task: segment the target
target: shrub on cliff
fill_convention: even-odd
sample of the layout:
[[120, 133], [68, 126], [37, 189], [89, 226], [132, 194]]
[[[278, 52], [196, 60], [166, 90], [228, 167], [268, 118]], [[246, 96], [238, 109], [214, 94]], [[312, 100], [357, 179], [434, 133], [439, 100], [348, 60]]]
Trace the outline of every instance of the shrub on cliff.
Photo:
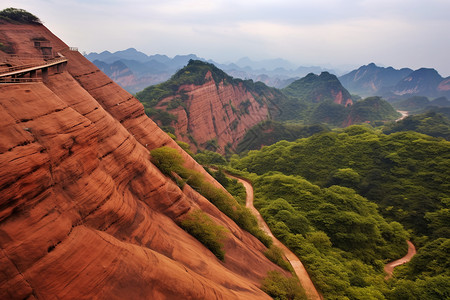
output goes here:
[[42, 23], [39, 18], [32, 14], [22, 9], [14, 8], [10, 7], [12, 8], [7, 8], [1, 11], [0, 12], [0, 20], [5, 20], [12, 23], [29, 24], [42, 24]]
[[285, 300], [290, 299], [294, 300], [307, 299], [307, 298], [303, 289], [299, 284], [297, 279], [294, 277], [287, 278], [280, 273], [276, 271], [269, 271], [266, 278], [263, 281], [261, 289], [269, 295], [274, 299]]
[[210, 201], [220, 210], [229, 217], [239, 226], [243, 229], [249, 232], [261, 241], [265, 245], [269, 247], [272, 242], [271, 238], [264, 233], [258, 226], [257, 220], [245, 206], [241, 206], [235, 199], [223, 190], [217, 187], [212, 183], [205, 180], [203, 174], [191, 169], [183, 168], [183, 159], [176, 149], [165, 146], [155, 149], [150, 152], [152, 162], [166, 175], [177, 181], [176, 172], [184, 181]]
[[274, 245], [271, 246], [271, 247], [264, 252], [264, 254], [269, 260], [283, 268], [284, 269], [293, 272], [292, 265], [283, 258], [283, 253], [281, 249]]
[[186, 231], [193, 236], [210, 250], [215, 256], [221, 260], [224, 260], [225, 254], [223, 247], [223, 241], [226, 237], [227, 230], [222, 226], [216, 224], [207, 214], [200, 210], [196, 210], [196, 211], [189, 213], [187, 217], [181, 222], [181, 227]]
[[159, 168], [161, 172], [168, 176], [172, 176], [172, 172], [178, 173], [182, 169], [183, 159], [177, 150], [167, 146], [164, 146], [159, 148], [155, 149], [150, 152], [151, 156], [151, 162]]

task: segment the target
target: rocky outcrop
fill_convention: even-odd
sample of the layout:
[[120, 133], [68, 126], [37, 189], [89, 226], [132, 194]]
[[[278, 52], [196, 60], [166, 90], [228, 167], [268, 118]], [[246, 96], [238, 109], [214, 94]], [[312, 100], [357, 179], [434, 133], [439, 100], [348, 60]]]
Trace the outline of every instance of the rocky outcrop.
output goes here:
[[[0, 277], [0, 299], [49, 299], [53, 298], [76, 299], [260, 299], [270, 298], [259, 289], [260, 281], [268, 270], [279, 269], [262, 255], [265, 247], [251, 235], [241, 229], [207, 200], [187, 187], [182, 190], [159, 171], [149, 160], [149, 150], [165, 145], [178, 149], [185, 159], [187, 167], [203, 172], [208, 179], [218, 185], [206, 172], [151, 120], [145, 115], [143, 105], [112, 81], [79, 53], [70, 49], [42, 25], [22, 25], [2, 24], [0, 37], [8, 39], [18, 55], [36, 55], [36, 50], [30, 40], [36, 37], [43, 37], [50, 41], [54, 51], [60, 53], [68, 59], [67, 71], [62, 73], [49, 73], [48, 81], [25, 84], [0, 84], [0, 129], [2, 137], [0, 142], [0, 262], [2, 271]], [[193, 209], [202, 209], [216, 222], [226, 227], [229, 231], [225, 245], [225, 262], [220, 261], [198, 241], [177, 226], [177, 222]], [[225, 103], [234, 91], [223, 88], [214, 101]], [[202, 93], [215, 93], [207, 84]], [[207, 128], [203, 134], [221, 132]], [[201, 126], [201, 119], [189, 126]], [[222, 127], [217, 119], [217, 130]]]

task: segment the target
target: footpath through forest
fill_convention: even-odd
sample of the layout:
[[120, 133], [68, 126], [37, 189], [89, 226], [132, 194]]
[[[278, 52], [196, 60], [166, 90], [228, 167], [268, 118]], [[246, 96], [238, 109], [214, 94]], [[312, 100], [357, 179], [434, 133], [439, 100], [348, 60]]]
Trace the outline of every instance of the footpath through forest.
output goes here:
[[307, 272], [299, 258], [283, 244], [273, 235], [265, 221], [263, 219], [258, 210], [254, 207], [253, 203], [254, 197], [253, 188], [250, 182], [240, 178], [227, 174], [228, 176], [236, 179], [244, 185], [246, 192], [246, 207], [250, 209], [253, 214], [257, 217], [259, 225], [263, 231], [267, 233], [273, 240], [274, 245], [281, 249], [286, 258], [292, 266], [301, 284], [305, 291], [308, 298], [314, 300], [319, 299], [323, 299], [316, 289]]
[[[323, 299], [323, 298], [316, 289], [307, 272], [299, 258], [290, 250], [273, 235], [268, 226], [257, 209], [253, 206], [254, 196], [253, 187], [250, 182], [238, 177], [227, 174], [228, 176], [237, 180], [245, 186], [246, 194], [246, 207], [250, 209], [253, 214], [257, 217], [260, 228], [273, 239], [274, 245], [281, 249], [286, 258], [292, 266], [301, 284], [305, 290], [308, 299]], [[403, 257], [385, 265], [384, 270], [387, 274], [385, 279], [392, 277], [393, 269], [398, 266], [409, 262], [416, 253], [415, 246], [409, 241], [407, 241], [408, 245], [408, 253]]]
[[407, 254], [403, 257], [399, 259], [389, 263], [385, 265], [384, 270], [387, 274], [385, 278], [385, 279], [389, 279], [392, 275], [393, 273], [393, 269], [398, 266], [406, 263], [410, 261], [412, 257], [416, 254], [416, 250], [414, 245], [409, 241], [407, 241], [408, 245], [408, 250]]

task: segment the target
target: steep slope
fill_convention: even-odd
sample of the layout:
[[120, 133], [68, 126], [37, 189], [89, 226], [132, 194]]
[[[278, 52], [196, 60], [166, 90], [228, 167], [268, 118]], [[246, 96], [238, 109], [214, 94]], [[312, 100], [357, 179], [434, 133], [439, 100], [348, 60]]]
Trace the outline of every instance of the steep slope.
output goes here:
[[349, 73], [339, 77], [340, 82], [351, 92], [362, 96], [372, 96], [381, 95], [387, 88], [395, 86], [398, 82], [413, 72], [414, 71], [408, 68], [403, 68], [399, 70], [389, 67], [386, 68], [378, 66], [371, 62], [370, 64], [362, 66], [356, 70], [354, 70]]
[[187, 66], [179, 71], [168, 81], [162, 84], [149, 87], [137, 94], [138, 99], [143, 102], [147, 113], [161, 125], [166, 126], [167, 130], [172, 130], [179, 139], [190, 144], [193, 149], [206, 149], [224, 153], [229, 149], [234, 149], [245, 134], [248, 129], [262, 121], [269, 119], [277, 97], [283, 97], [276, 89], [270, 88], [259, 82], [247, 81], [232, 78], [213, 65], [205, 62], [191, 60]]
[[[40, 53], [31, 40], [37, 37], [46, 38], [55, 53], [59, 53], [68, 59], [67, 72], [58, 73], [50, 72], [47, 82], [1, 85], [0, 120], [1, 139], [0, 144], [0, 238], [2, 274], [0, 278], [0, 299], [92, 298], [111, 299], [217, 299], [261, 299], [269, 297], [259, 289], [259, 282], [268, 270], [281, 270], [262, 255], [265, 248], [258, 240], [240, 228], [208, 201], [187, 186], [182, 190], [159, 171], [149, 160], [149, 150], [165, 145], [175, 148], [184, 156], [186, 167], [202, 172], [210, 181], [219, 186], [200, 166], [146, 116], [142, 104], [112, 81], [79, 53], [70, 49], [42, 25], [20, 25], [1, 23], [0, 42], [11, 44], [16, 55], [38, 57]], [[176, 225], [188, 212], [200, 208], [208, 213], [215, 222], [229, 230], [225, 244], [225, 262], [221, 262], [199, 242]], [[0, 52], [2, 59], [9, 58]]]

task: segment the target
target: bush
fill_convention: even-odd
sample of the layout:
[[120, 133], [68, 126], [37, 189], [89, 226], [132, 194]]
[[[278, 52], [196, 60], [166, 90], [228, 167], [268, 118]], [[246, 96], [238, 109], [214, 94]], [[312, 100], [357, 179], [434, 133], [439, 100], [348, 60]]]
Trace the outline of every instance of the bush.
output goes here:
[[196, 210], [196, 211], [189, 213], [187, 217], [181, 223], [181, 227], [186, 231], [193, 236], [209, 249], [216, 257], [223, 261], [225, 256], [225, 252], [223, 248], [223, 242], [226, 238], [226, 234], [227, 230], [222, 226], [216, 224], [207, 214], [200, 210]]
[[168, 176], [172, 176], [172, 172], [178, 173], [182, 169], [183, 159], [180, 154], [177, 150], [167, 146], [165, 146], [155, 149], [150, 152], [151, 158], [151, 162], [157, 166], [164, 174]]
[[286, 278], [280, 273], [276, 271], [269, 271], [266, 278], [263, 281], [261, 289], [269, 295], [274, 299], [284, 300], [287, 299], [297, 300], [302, 299], [307, 299], [305, 293], [303, 289], [299, 284], [298, 280], [294, 277]]
[[1, 11], [0, 12], [0, 19], [15, 23], [28, 24], [34, 24], [32, 23], [42, 24], [38, 17], [22, 9], [14, 8], [10, 7], [12, 8], [7, 8]]

